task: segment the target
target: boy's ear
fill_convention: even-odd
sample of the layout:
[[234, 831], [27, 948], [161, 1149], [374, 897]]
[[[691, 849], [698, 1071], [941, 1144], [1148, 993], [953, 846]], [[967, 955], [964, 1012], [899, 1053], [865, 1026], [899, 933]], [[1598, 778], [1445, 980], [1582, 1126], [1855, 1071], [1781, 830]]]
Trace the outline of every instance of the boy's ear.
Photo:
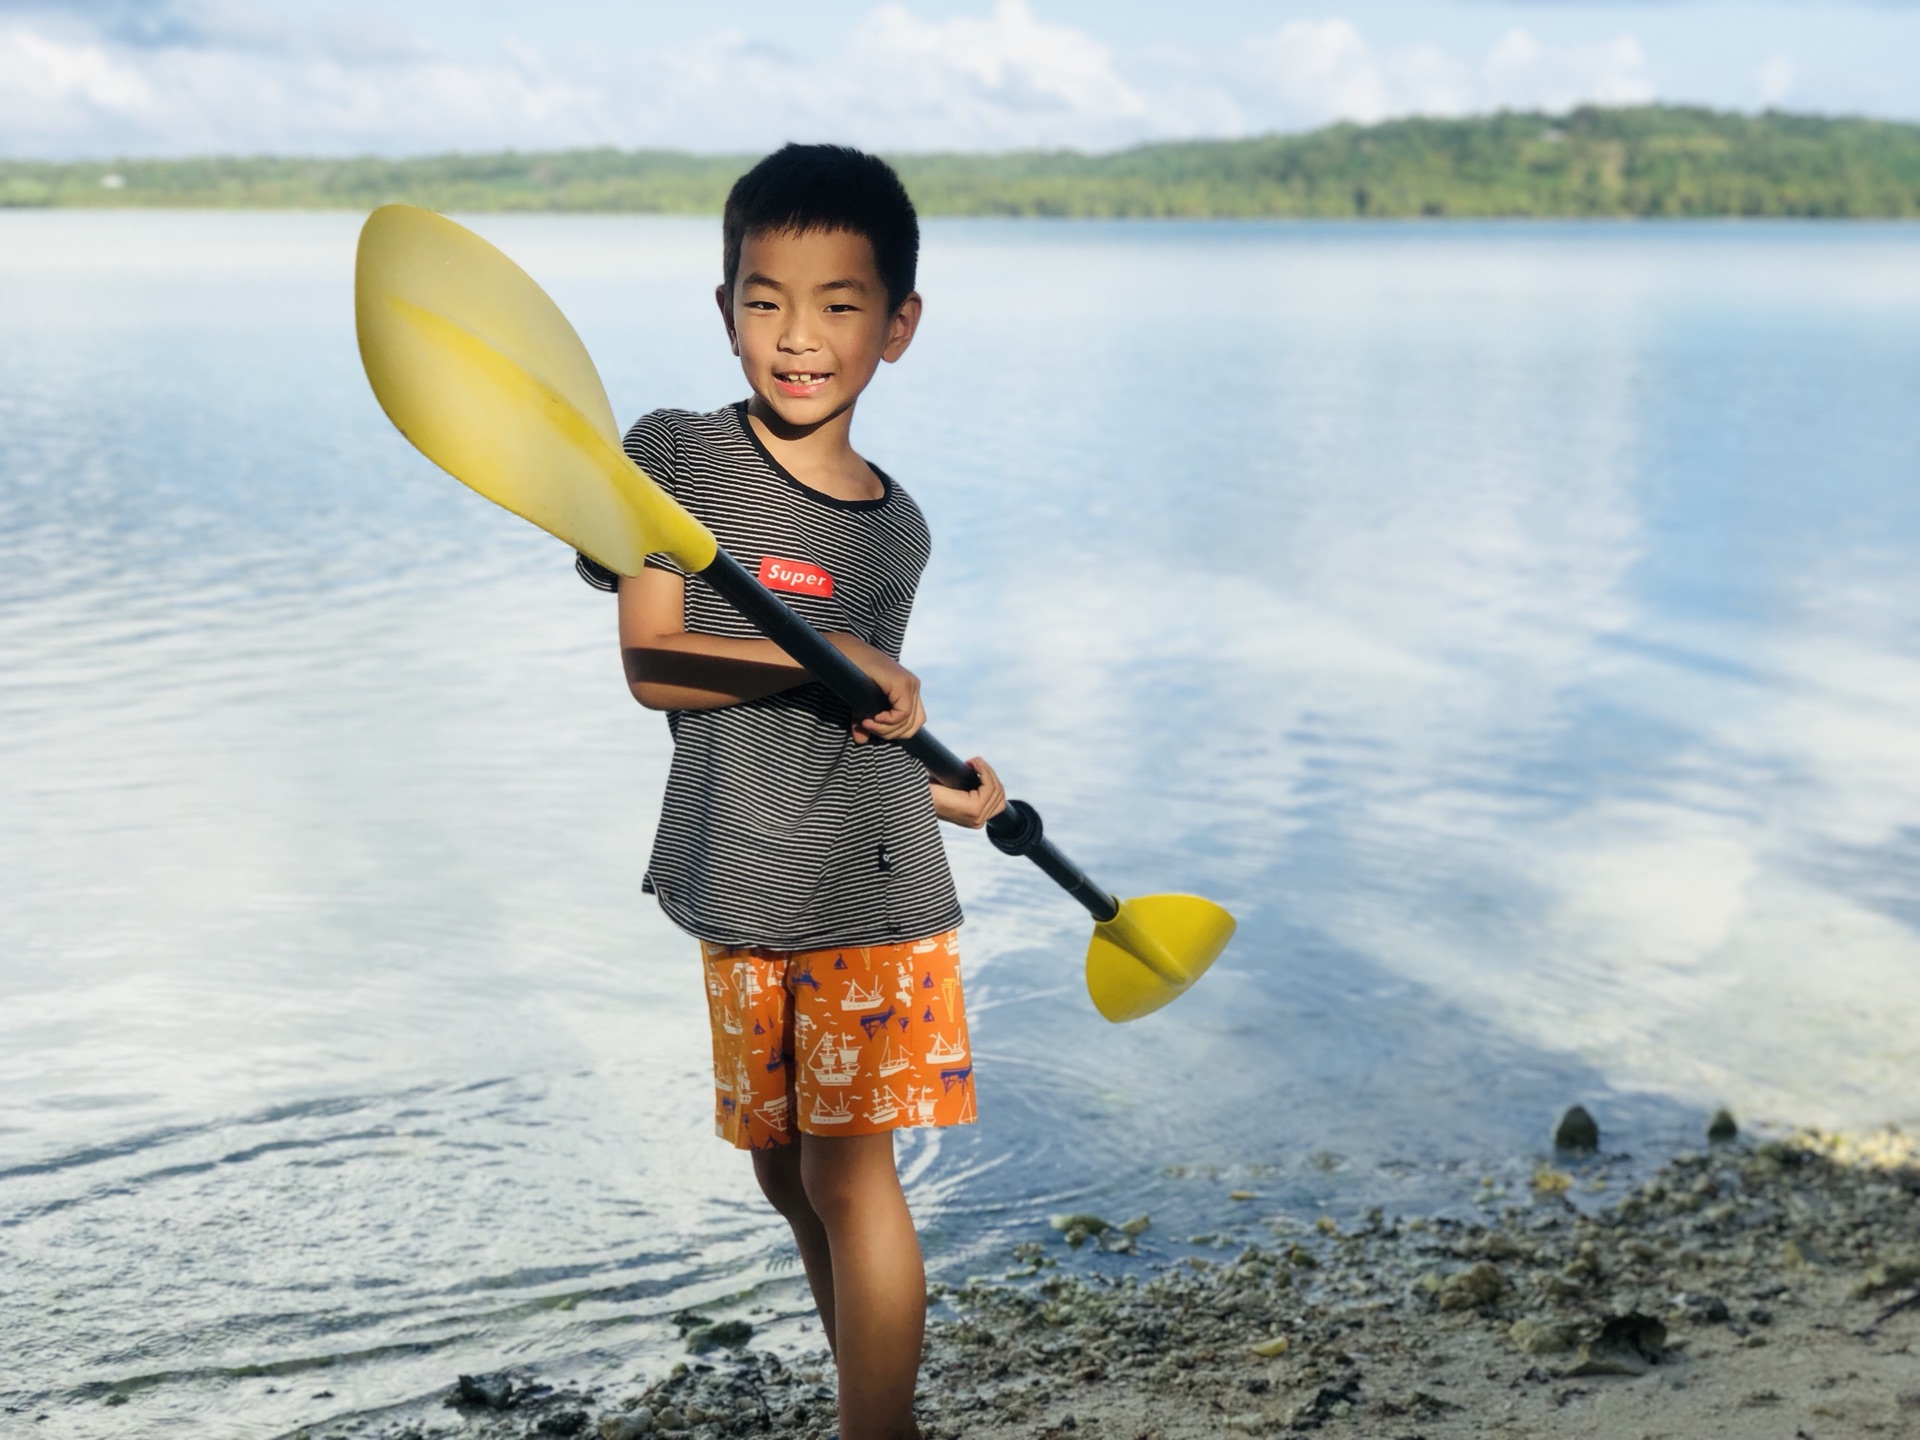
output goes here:
[[715, 292], [716, 303], [720, 309], [732, 352], [737, 357], [740, 352], [738, 339], [731, 305], [729, 287], [724, 283], [717, 286]]
[[907, 349], [916, 333], [923, 311], [923, 298], [916, 292], [910, 292], [891, 317], [882, 359], [888, 362], [896, 362]]

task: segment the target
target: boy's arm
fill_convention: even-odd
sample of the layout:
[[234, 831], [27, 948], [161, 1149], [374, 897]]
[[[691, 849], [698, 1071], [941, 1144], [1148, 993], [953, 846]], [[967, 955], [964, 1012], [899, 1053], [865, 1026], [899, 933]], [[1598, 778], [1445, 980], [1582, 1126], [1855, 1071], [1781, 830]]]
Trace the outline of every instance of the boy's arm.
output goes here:
[[[649, 709], [703, 710], [754, 700], [808, 683], [810, 676], [771, 641], [695, 634], [684, 631], [684, 579], [674, 572], [648, 566], [639, 576], [623, 578], [618, 585], [619, 633], [624, 667], [631, 694]], [[834, 632], [825, 636], [888, 694], [890, 708], [854, 726], [854, 740], [906, 738], [924, 723], [917, 678], [882, 651], [849, 634]]]
[[684, 632], [684, 579], [671, 571], [648, 567], [637, 576], [622, 578], [618, 587], [619, 636], [629, 688], [640, 704], [651, 709], [707, 709], [759, 698], [806, 683], [806, 673], [770, 641], [694, 635]]

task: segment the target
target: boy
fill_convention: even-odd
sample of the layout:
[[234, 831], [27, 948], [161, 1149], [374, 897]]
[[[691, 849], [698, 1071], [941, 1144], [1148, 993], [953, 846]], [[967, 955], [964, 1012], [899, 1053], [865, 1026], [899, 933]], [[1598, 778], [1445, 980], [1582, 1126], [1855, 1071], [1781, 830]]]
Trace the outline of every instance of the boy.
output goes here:
[[981, 787], [965, 792], [930, 783], [923, 767], [895, 745], [923, 723], [918, 680], [897, 661], [930, 538], [922, 514], [903, 488], [851, 448], [852, 410], [880, 363], [903, 355], [919, 321], [917, 217], [897, 176], [880, 160], [843, 147], [787, 145], [740, 178], [726, 201], [720, 312], [752, 397], [711, 415], [659, 410], [636, 422], [624, 441], [629, 456], [714, 531], [723, 547], [825, 634], [887, 693], [889, 708], [860, 721], [698, 580], [659, 555], [625, 584], [582, 559], [588, 580], [618, 590], [620, 640], [629, 687], [642, 706], [666, 711], [676, 747], [645, 887], [702, 946], [714, 1048], [717, 1133], [750, 1152], [762, 1191], [791, 1225], [838, 1370], [841, 1440], [914, 1440], [912, 1408], [926, 1311], [923, 1262], [893, 1161], [894, 1128], [971, 1123], [977, 1112], [954, 933], [962, 920], [935, 819], [978, 828], [1006, 804], [994, 771], [976, 756]]

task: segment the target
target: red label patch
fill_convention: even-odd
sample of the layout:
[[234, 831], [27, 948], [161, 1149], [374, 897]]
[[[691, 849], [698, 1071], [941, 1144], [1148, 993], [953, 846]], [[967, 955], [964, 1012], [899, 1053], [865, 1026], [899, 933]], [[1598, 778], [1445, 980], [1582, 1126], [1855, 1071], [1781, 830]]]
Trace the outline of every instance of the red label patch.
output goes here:
[[833, 578], [825, 570], [805, 562], [766, 556], [761, 561], [758, 572], [759, 581], [770, 589], [825, 598], [833, 594]]

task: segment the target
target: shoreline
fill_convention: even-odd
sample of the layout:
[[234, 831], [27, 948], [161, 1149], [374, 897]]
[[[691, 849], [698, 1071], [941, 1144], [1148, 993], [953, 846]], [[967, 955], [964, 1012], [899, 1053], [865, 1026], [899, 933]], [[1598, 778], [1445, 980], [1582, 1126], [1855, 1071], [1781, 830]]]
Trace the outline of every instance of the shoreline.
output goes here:
[[[1920, 216], [1913, 176], [1920, 159], [1920, 126], [1907, 119], [1718, 110], [1702, 106], [1643, 104], [1386, 119], [1367, 126], [1339, 123], [1304, 132], [1145, 141], [1118, 150], [910, 151], [889, 154], [922, 214], [1063, 217], [1796, 216], [1823, 218]], [[600, 148], [458, 152], [411, 156], [263, 154], [0, 161], [0, 205], [92, 207], [190, 201], [223, 204], [347, 201], [366, 207], [401, 198], [433, 209], [715, 214], [753, 154]]]
[[[1535, 1168], [1526, 1195], [1492, 1196], [1484, 1219], [1388, 1217], [1376, 1209], [1354, 1228], [1268, 1217], [1269, 1238], [1217, 1259], [1195, 1254], [1115, 1277], [1064, 1273], [1059, 1262], [1084, 1243], [1125, 1254], [1147, 1225], [1057, 1216], [1052, 1233], [1014, 1247], [1019, 1270], [928, 1291], [946, 1313], [930, 1317], [917, 1413], [928, 1440], [1103, 1436], [1129, 1440], [1190, 1440], [1227, 1435], [1322, 1435], [1331, 1440], [1530, 1440], [1534, 1437], [1833, 1440], [1920, 1435], [1920, 1143], [1891, 1127], [1857, 1137], [1803, 1130], [1777, 1140], [1726, 1139], [1677, 1155], [1601, 1209], [1575, 1203], [1605, 1185], [1610, 1160], [1561, 1154]], [[824, 1351], [790, 1360], [754, 1348], [745, 1322], [683, 1317], [690, 1356], [664, 1379], [627, 1395], [580, 1393], [500, 1376], [463, 1378], [438, 1410], [358, 1437], [679, 1436], [699, 1440], [766, 1434], [825, 1440], [835, 1431], [831, 1365]], [[296, 1440], [330, 1440], [338, 1422], [292, 1432]]]

